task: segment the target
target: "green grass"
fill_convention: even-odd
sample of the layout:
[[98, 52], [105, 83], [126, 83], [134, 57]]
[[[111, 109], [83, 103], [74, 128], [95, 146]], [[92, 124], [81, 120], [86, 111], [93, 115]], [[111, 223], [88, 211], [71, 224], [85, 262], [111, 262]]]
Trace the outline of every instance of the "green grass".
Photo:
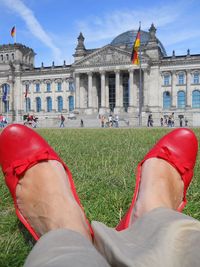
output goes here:
[[[38, 132], [46, 139], [62, 158], [66, 162], [72, 173], [80, 199], [85, 209], [86, 214], [89, 220], [96, 220], [101, 221], [110, 226], [115, 226], [118, 222], [121, 215], [125, 213], [131, 201], [134, 189], [135, 180], [134, 171], [138, 163], [157, 140], [170, 130], [168, 129], [52, 129], [39, 129]], [[32, 241], [27, 233], [23, 228], [16, 218], [11, 198], [4, 182], [2, 173], [0, 179], [0, 267], [18, 267], [23, 266], [24, 261], [32, 246]], [[193, 182], [188, 193], [188, 205], [183, 212], [194, 217], [200, 220], [200, 161], [198, 156]], [[194, 129], [199, 141], [200, 139], [200, 129]]]

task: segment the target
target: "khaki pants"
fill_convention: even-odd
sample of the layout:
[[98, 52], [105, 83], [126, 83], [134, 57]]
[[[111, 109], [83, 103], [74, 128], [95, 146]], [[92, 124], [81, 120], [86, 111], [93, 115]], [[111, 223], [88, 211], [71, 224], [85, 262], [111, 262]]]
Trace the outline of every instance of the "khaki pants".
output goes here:
[[85, 267], [105, 267], [110, 266], [121, 267], [125, 266], [144, 267], [193, 267], [200, 266], [200, 222], [190, 217], [178, 212], [165, 208], [158, 208], [146, 214], [137, 220], [134, 224], [124, 231], [118, 232], [114, 229], [110, 228], [99, 222], [92, 222], [95, 237], [94, 242], [95, 247], [87, 240], [78, 233], [65, 229], [54, 230], [44, 235], [36, 244], [26, 260], [25, 267]]

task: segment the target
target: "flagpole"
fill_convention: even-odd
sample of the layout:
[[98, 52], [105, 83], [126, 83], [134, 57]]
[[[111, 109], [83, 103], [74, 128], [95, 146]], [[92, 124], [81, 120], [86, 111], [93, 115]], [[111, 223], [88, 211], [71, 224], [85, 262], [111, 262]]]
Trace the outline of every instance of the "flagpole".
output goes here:
[[[139, 120], [139, 126], [142, 126], [142, 76], [141, 61], [141, 44], [140, 42], [139, 51], [139, 112], [138, 116]], [[139, 27], [141, 30], [141, 20], [139, 23]]]

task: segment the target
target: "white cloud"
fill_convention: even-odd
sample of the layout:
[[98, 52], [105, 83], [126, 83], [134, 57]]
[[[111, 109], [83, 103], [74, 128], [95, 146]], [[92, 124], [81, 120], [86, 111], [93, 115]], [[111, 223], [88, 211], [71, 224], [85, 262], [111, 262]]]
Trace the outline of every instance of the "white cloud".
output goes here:
[[88, 42], [103, 40], [114, 37], [123, 32], [132, 29], [138, 29], [140, 20], [142, 24], [142, 29], [147, 30], [150, 26], [153, 21], [156, 27], [162, 27], [168, 24], [172, 23], [177, 20], [178, 16], [177, 9], [173, 7], [169, 6], [159, 7], [149, 9], [141, 10], [137, 10], [129, 11], [131, 10], [117, 11], [113, 11], [112, 14], [105, 15], [101, 17], [97, 17], [93, 16], [84, 21], [77, 21], [77, 25], [84, 34]]
[[83, 20], [76, 21], [78, 27], [85, 37], [88, 46], [93, 46], [96, 44], [100, 45], [104, 42], [109, 42], [118, 35], [126, 31], [133, 29], [137, 30], [139, 25], [139, 21], [141, 21], [142, 30], [148, 30], [153, 22], [157, 30], [157, 36], [166, 48], [167, 49], [173, 45], [175, 50], [184, 45], [188, 48], [188, 42], [193, 38], [196, 44], [196, 47], [200, 45], [199, 39], [200, 35], [199, 26], [198, 28], [199, 14], [194, 14], [193, 5], [196, 1], [192, 0], [178, 0], [176, 1], [167, 3], [158, 5], [158, 3], [149, 8], [141, 7], [140, 9], [128, 10], [123, 9], [119, 10], [114, 10], [106, 14], [95, 16], [91, 16]]
[[22, 18], [25, 22], [30, 32], [37, 38], [45, 45], [50, 48], [54, 56], [54, 58], [60, 61], [62, 57], [61, 56], [61, 52], [59, 48], [54, 44], [48, 33], [47, 34], [36, 18], [32, 10], [27, 7], [21, 0], [1, 0], [7, 8], [14, 12]]

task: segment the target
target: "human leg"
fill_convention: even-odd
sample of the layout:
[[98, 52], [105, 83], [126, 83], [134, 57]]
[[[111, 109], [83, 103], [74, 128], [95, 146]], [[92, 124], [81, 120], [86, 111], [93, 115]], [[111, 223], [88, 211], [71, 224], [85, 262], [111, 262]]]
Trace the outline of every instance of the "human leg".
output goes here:
[[[158, 150], [163, 151], [163, 142], [159, 142], [159, 146], [157, 145], [151, 150], [139, 165], [139, 183], [134, 202], [129, 210], [128, 215], [122, 220], [123, 224], [119, 224], [123, 229], [118, 232], [97, 222], [91, 223], [94, 231], [95, 244], [98, 249], [112, 266], [172, 266], [199, 266], [200, 257], [198, 250], [200, 243], [200, 222], [176, 211], [180, 211], [186, 203], [186, 191], [192, 177], [197, 151], [197, 141], [192, 132], [183, 130], [178, 144], [174, 135], [173, 146], [171, 140], [171, 133], [164, 138], [166, 151], [167, 155], [171, 151], [171, 155], [167, 158], [159, 152], [159, 157], [155, 158], [155, 147], [158, 153]], [[190, 152], [186, 149], [188, 141], [193, 151]], [[177, 152], [179, 150], [180, 161], [177, 161]]]
[[44, 235], [39, 239], [26, 259], [24, 267], [73, 267], [81, 267], [85, 266], [90, 267], [108, 267], [110, 266], [105, 259], [95, 248], [91, 242], [76, 231], [72, 231], [66, 228], [61, 229], [53, 230]]
[[[0, 136], [0, 163], [5, 176], [5, 179], [13, 198], [17, 215], [21, 221], [33, 236], [37, 240], [44, 235], [43, 241], [39, 242], [39, 244], [45, 244], [45, 253], [37, 255], [38, 262], [46, 260], [50, 265], [45, 266], [52, 266], [50, 262], [54, 261], [54, 266], [60, 266], [59, 261], [62, 257], [67, 261], [68, 258], [72, 258], [70, 252], [74, 250], [74, 266], [81, 266], [82, 258], [89, 261], [87, 266], [95, 266], [90, 264], [96, 260], [102, 264], [96, 266], [108, 266], [106, 262], [97, 252], [92, 245], [92, 229], [85, 216], [75, 189], [70, 171], [49, 145], [34, 131], [22, 125], [13, 124], [5, 129]], [[55, 241], [59, 238], [54, 233], [49, 236], [48, 234], [58, 229], [64, 230], [63, 238], [59, 247]], [[62, 250], [64, 241], [67, 250]], [[42, 266], [40, 265], [35, 265], [34, 261], [29, 266]], [[39, 251], [44, 251], [41, 245]], [[31, 257], [33, 261], [35, 257]]]
[[103, 256], [111, 266], [120, 267], [171, 267], [199, 267], [200, 257], [199, 249], [200, 245], [200, 222], [192, 218], [181, 213], [168, 208], [161, 207], [152, 210], [144, 214], [136, 220], [133, 224], [123, 231], [117, 231], [98, 222], [92, 222], [92, 225], [94, 233], [94, 243], [97, 249]]
[[[187, 189], [190, 183], [193, 176], [193, 172], [196, 160], [197, 153], [198, 149], [198, 142], [196, 137], [192, 131], [185, 128], [177, 129], [172, 131], [167, 134], [157, 142], [153, 148], [148, 152], [142, 161], [138, 164], [136, 176], [136, 181], [135, 190], [130, 208], [124, 217], [120, 222], [116, 228], [119, 231], [126, 229], [131, 223], [135, 215], [137, 218], [136, 205], [136, 201], [138, 197], [139, 190], [143, 189], [140, 196], [147, 196], [143, 191], [144, 188], [150, 188], [153, 190], [149, 190], [149, 194], [155, 191], [153, 187], [155, 183], [154, 178], [155, 176], [159, 176], [163, 177], [162, 182], [167, 183], [168, 179], [165, 179], [166, 175], [162, 174], [166, 172], [166, 166], [171, 165], [175, 170], [171, 169], [171, 175], [170, 172], [170, 168], [167, 167], [169, 174], [167, 177], [171, 177], [172, 173], [178, 173], [182, 180], [184, 185], [183, 195], [182, 200], [180, 204], [177, 208], [178, 211], [182, 211], [186, 204], [187, 203], [186, 196]], [[143, 179], [143, 184], [145, 181], [145, 186], [141, 187], [142, 174], [141, 169], [145, 166], [146, 172], [148, 175], [148, 179]], [[146, 197], [149, 206], [149, 200], [152, 203], [157, 196], [156, 192]], [[157, 165], [157, 159], [162, 159], [159, 167], [159, 169]], [[154, 171], [152, 175], [149, 171], [148, 166], [153, 165], [150, 169]], [[154, 203], [154, 208], [157, 208], [156, 203]], [[161, 188], [166, 189], [166, 186], [162, 186]], [[151, 159], [153, 160], [149, 163], [147, 162]], [[162, 195], [165, 196], [164, 192]], [[170, 187], [170, 181], [169, 184]]]

